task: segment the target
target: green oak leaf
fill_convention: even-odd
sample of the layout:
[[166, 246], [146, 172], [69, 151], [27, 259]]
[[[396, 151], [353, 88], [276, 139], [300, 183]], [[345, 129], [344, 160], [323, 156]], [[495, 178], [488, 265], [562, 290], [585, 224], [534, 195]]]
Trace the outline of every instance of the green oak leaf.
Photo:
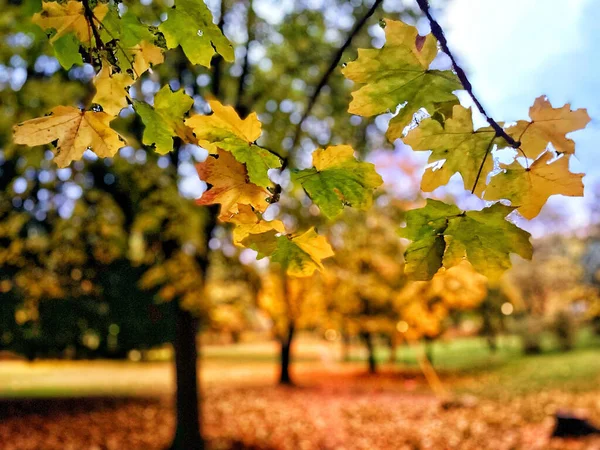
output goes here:
[[404, 105], [391, 121], [386, 135], [391, 141], [402, 136], [403, 130], [412, 121], [414, 113], [423, 107], [433, 114], [437, 103], [458, 100], [452, 91], [463, 89], [458, 77], [451, 71], [429, 70], [429, 66], [438, 53], [437, 42], [433, 35], [419, 36], [416, 28], [398, 21], [386, 20], [386, 44], [380, 49], [359, 49], [357, 59], [349, 63], [342, 71], [345, 77], [363, 86], [352, 93], [353, 98], [348, 112], [364, 116], [371, 116], [395, 110], [398, 105]]
[[447, 227], [449, 217], [457, 216], [461, 213], [460, 209], [453, 205], [449, 205], [437, 200], [428, 199], [426, 207], [406, 212], [406, 227], [399, 230], [400, 236], [413, 241], [407, 248], [405, 252], [405, 273], [414, 280], [430, 280], [442, 265], [442, 258], [446, 247], [443, 234]]
[[143, 41], [154, 42], [155, 36], [146, 25], [142, 24], [136, 16], [128, 10], [121, 18], [118, 12], [115, 8], [110, 8], [102, 24], [107, 36], [107, 41], [118, 39], [120, 47], [127, 48], [132, 47]]
[[167, 20], [160, 25], [159, 29], [165, 37], [168, 48], [175, 48], [180, 45], [189, 61], [209, 68], [213, 56], [218, 52], [227, 62], [233, 62], [235, 57], [232, 45], [213, 21], [212, 13], [202, 0], [176, 0], [175, 5], [168, 14]]
[[374, 164], [357, 161], [354, 155], [354, 150], [349, 145], [339, 145], [315, 150], [313, 154], [313, 168], [298, 171], [292, 174], [292, 180], [301, 184], [303, 188], [312, 200], [320, 209], [326, 217], [333, 218], [339, 214], [346, 205], [365, 210], [371, 206], [373, 190], [382, 184], [382, 178], [375, 170]]
[[494, 145], [505, 146], [509, 145], [501, 138], [496, 138], [496, 132], [490, 127], [480, 128], [474, 132], [471, 110], [459, 105], [455, 105], [452, 110], [452, 116], [444, 121], [444, 125], [432, 118], [425, 119], [415, 128], [411, 130], [402, 141], [416, 151], [432, 151], [428, 163], [444, 161], [443, 165], [438, 169], [427, 168], [422, 179], [421, 187], [423, 191], [430, 192], [443, 185], [447, 184], [452, 176], [457, 172], [461, 175], [465, 189], [470, 190], [477, 184], [475, 191], [476, 195], [481, 195], [486, 183], [487, 176], [494, 169], [493, 159], [489, 153]]
[[275, 230], [251, 235], [242, 240], [242, 245], [257, 250], [259, 259], [269, 256], [271, 261], [280, 265], [282, 269], [286, 271], [288, 275], [299, 277], [311, 276], [315, 270], [323, 270], [322, 260], [335, 255], [326, 238], [317, 234], [314, 228], [311, 228], [303, 234], [296, 236], [281, 235]]
[[138, 101], [134, 101], [134, 108], [141, 118], [145, 126], [142, 142], [146, 145], [154, 145], [157, 152], [164, 155], [173, 149], [173, 137], [178, 136], [185, 140], [189, 131], [183, 122], [184, 116], [193, 104], [193, 99], [187, 95], [181, 90], [173, 92], [167, 84], [156, 95], [154, 101], [154, 107], [144, 102]]
[[458, 208], [436, 200], [428, 199], [426, 207], [407, 212], [407, 226], [399, 232], [402, 236], [413, 241], [408, 247], [405, 254], [407, 274], [419, 280], [430, 280], [440, 267], [450, 268], [465, 260], [469, 261], [475, 269], [493, 281], [498, 280], [503, 273], [511, 267], [510, 254], [515, 253], [524, 258], [530, 259], [532, 255], [532, 247], [529, 239], [531, 235], [505, 219], [515, 208], [497, 203], [480, 211], [472, 211], [460, 212]]
[[77, 38], [74, 33], [68, 33], [57, 39], [52, 45], [57, 59], [58, 61], [65, 70], [69, 70], [74, 65], [83, 65], [83, 59], [79, 51], [80, 42]]

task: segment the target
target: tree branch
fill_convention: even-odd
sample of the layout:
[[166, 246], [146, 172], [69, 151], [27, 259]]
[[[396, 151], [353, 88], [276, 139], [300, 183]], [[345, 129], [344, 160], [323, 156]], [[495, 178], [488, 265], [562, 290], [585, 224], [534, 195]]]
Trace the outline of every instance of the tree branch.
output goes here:
[[254, 33], [253, 31], [255, 18], [255, 14], [253, 8], [253, 0], [249, 0], [247, 8], [247, 40], [245, 48], [246, 50], [242, 66], [242, 73], [238, 81], [237, 99], [236, 100], [235, 109], [240, 116], [246, 116], [248, 112], [247, 108], [244, 102], [243, 103], [247, 78], [250, 73], [249, 56], [249, 48], [250, 44], [254, 39]]
[[91, 29], [95, 39], [97, 48], [99, 49], [103, 49], [105, 48], [104, 44], [101, 39], [99, 32], [94, 22], [94, 14], [89, 4], [89, 0], [82, 0], [84, 8], [84, 15]]
[[480, 102], [473, 92], [473, 88], [464, 71], [458, 64], [453, 54], [450, 50], [444, 33], [439, 23], [435, 20], [431, 14], [428, 0], [416, 0], [421, 10], [426, 16], [430, 23], [432, 33], [436, 38], [440, 44], [442, 49], [450, 58], [452, 66], [464, 88], [469, 94], [478, 109], [496, 133], [497, 136], [504, 138], [509, 145], [514, 148], [520, 148], [520, 143], [512, 138], [493, 118], [489, 116]]
[[[214, 59], [214, 68], [211, 86], [211, 93], [215, 98], [219, 98], [221, 91], [221, 87], [222, 67], [223, 59], [218, 52]], [[221, 0], [220, 5], [220, 17], [218, 23], [218, 28], [223, 32], [225, 21], [225, 0]]]
[[[295, 129], [294, 136], [290, 150], [284, 159], [280, 171], [281, 173], [286, 169], [289, 163], [289, 159], [294, 150], [297, 146], [302, 132], [302, 126], [304, 122], [310, 114], [318, 99], [323, 89], [328, 83], [330, 77], [340, 62], [344, 52], [351, 44], [353, 39], [359, 32], [383, 1], [384, 0], [376, 0], [364, 16], [355, 23], [346, 40], [333, 56], [329, 66], [322, 76], [313, 93], [308, 99], [307, 106], [302, 116]], [[272, 203], [278, 202], [282, 188], [278, 183], [275, 187]]]

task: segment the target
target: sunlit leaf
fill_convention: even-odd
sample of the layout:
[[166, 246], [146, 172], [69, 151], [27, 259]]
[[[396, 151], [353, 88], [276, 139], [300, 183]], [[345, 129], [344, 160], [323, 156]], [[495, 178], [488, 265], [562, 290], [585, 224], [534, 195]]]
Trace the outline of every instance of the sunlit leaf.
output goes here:
[[326, 238], [317, 234], [314, 227], [302, 234], [297, 236], [280, 235], [274, 230], [260, 234], [250, 235], [243, 240], [242, 244], [257, 251], [259, 259], [270, 255], [270, 260], [274, 263], [278, 263], [289, 275], [300, 277], [311, 276], [315, 270], [323, 270], [322, 260], [334, 255], [333, 251]]
[[227, 221], [236, 225], [233, 229], [232, 235], [234, 244], [242, 247], [242, 241], [249, 235], [259, 234], [274, 230], [279, 233], [285, 233], [285, 227], [282, 221], [276, 220], [268, 221], [264, 220], [260, 214], [257, 214], [250, 205], [242, 204], [238, 204], [238, 213], [230, 217]]
[[329, 146], [327, 149], [318, 149], [313, 152], [313, 168], [298, 171], [293, 174], [293, 181], [300, 183], [312, 200], [318, 206], [325, 216], [332, 218], [339, 214], [346, 205], [362, 209], [368, 209], [372, 203], [373, 190], [382, 184], [382, 180], [375, 170], [374, 164], [357, 161], [354, 155], [354, 150], [348, 145]]
[[101, 70], [96, 76], [93, 81], [97, 92], [91, 102], [98, 104], [109, 114], [116, 116], [123, 108], [127, 106], [127, 88], [135, 81], [126, 73], [113, 73], [110, 65], [104, 63]]
[[529, 112], [531, 121], [518, 121], [516, 125], [510, 127], [507, 131], [514, 139], [521, 142], [521, 148], [528, 158], [535, 159], [546, 149], [550, 142], [557, 152], [571, 154], [575, 153], [575, 142], [564, 135], [570, 132], [582, 129], [591, 121], [586, 109], [571, 110], [569, 103], [560, 108], [554, 108], [544, 95], [536, 99]]
[[232, 106], [225, 106], [216, 100], [208, 100], [213, 112], [211, 115], [195, 115], [186, 120], [186, 125], [193, 129], [199, 144], [207, 149], [212, 153], [216, 153], [218, 149], [226, 150], [232, 153], [236, 160], [246, 165], [250, 182], [265, 187], [271, 184], [267, 171], [272, 168], [277, 168], [281, 166], [281, 158], [254, 143], [261, 136], [261, 124], [255, 112], [245, 119], [241, 119]]
[[185, 94], [183, 90], [173, 92], [167, 84], [155, 95], [153, 107], [146, 103], [141, 101], [134, 101], [134, 109], [140, 116], [145, 126], [142, 142], [146, 145], [154, 145], [157, 152], [161, 154], [165, 154], [173, 150], [173, 138], [179, 136], [185, 140], [188, 134], [187, 128], [184, 124], [184, 116], [189, 110], [193, 104], [193, 99]]
[[81, 55], [79, 52], [79, 45], [80, 43], [74, 33], [68, 33], [53, 42], [53, 47], [56, 58], [64, 69], [66, 70], [70, 69], [73, 65], [80, 65], [84, 63]]
[[109, 124], [115, 118], [105, 112], [83, 111], [75, 107], [63, 106], [56, 106], [48, 116], [33, 119], [14, 126], [13, 130], [15, 143], [32, 146], [47, 144], [59, 140], [55, 152], [55, 161], [59, 167], [67, 167], [71, 161], [81, 159], [85, 150], [90, 149], [100, 157], [112, 157], [124, 145], [124, 141], [118, 133], [110, 128]]
[[210, 156], [203, 162], [196, 165], [201, 179], [210, 185], [209, 189], [196, 202], [201, 205], [221, 204], [220, 220], [228, 221], [231, 217], [240, 212], [239, 205], [249, 205], [259, 212], [264, 212], [268, 205], [269, 192], [264, 188], [248, 182], [246, 168], [240, 163], [228, 152], [219, 149], [217, 157]]
[[[45, 30], [54, 30], [57, 32], [51, 37], [50, 42], [53, 43], [60, 38], [68, 33], [74, 33], [81, 42], [88, 44], [91, 40], [92, 32], [84, 14], [84, 7], [82, 2], [71, 0], [65, 3], [61, 3], [53, 1], [42, 2], [42, 11], [33, 15], [32, 22], [38, 25]], [[93, 11], [94, 16], [101, 21], [108, 11], [108, 5], [99, 2]]]
[[235, 58], [232, 45], [213, 21], [212, 14], [203, 1], [199, 0], [176, 0], [175, 5], [169, 12], [167, 20], [160, 25], [159, 29], [165, 36], [168, 48], [174, 48], [180, 45], [190, 62], [209, 67], [213, 56], [218, 52], [227, 62], [233, 62]]
[[503, 172], [496, 175], [492, 178], [485, 192], [485, 200], [493, 200], [508, 199], [521, 215], [527, 219], [531, 219], [537, 216], [548, 199], [551, 195], [583, 196], [584, 187], [582, 180], [584, 174], [577, 174], [569, 172], [569, 156], [565, 155], [553, 162], [549, 162], [553, 159], [553, 154], [547, 151], [541, 156], [527, 169], [516, 161], [509, 165], [501, 165]]
[[525, 258], [531, 258], [532, 248], [528, 233], [505, 219], [515, 208], [497, 203], [480, 211], [470, 211], [462, 212], [456, 207], [436, 200], [428, 199], [425, 207], [407, 212], [406, 218], [407, 226], [400, 230], [400, 235], [413, 241], [406, 250], [406, 272], [414, 278], [423, 280], [430, 279], [442, 266], [448, 268], [459, 264], [466, 258], [476, 270], [492, 280], [496, 280], [511, 266], [510, 254], [515, 253]]
[[444, 161], [442, 166], [434, 170], [430, 167], [426, 169], [421, 185], [422, 190], [429, 192], [448, 183], [450, 179], [455, 173], [459, 173], [462, 177], [465, 189], [470, 190], [475, 186], [475, 180], [478, 180], [475, 193], [480, 195], [485, 186], [487, 176], [493, 169], [493, 159], [490, 153], [494, 144], [502, 146], [507, 145], [502, 138], [496, 138], [496, 132], [490, 127], [480, 128], [474, 132], [471, 110], [456, 104], [452, 111], [452, 116], [446, 120], [443, 125], [432, 118], [425, 119], [419, 125], [408, 133], [403, 142], [417, 151], [432, 150], [428, 163]]
[[401, 137], [404, 129], [412, 121], [414, 113], [423, 107], [433, 114], [434, 104], [449, 101], [455, 101], [456, 97], [451, 91], [462, 89], [462, 85], [455, 74], [451, 71], [429, 70], [429, 66], [438, 53], [437, 42], [433, 35], [420, 36], [416, 28], [399, 21], [385, 20], [386, 44], [380, 49], [359, 49], [357, 60], [349, 63], [342, 71], [346, 78], [364, 86], [353, 92], [353, 98], [349, 108], [350, 113], [365, 116], [372, 116], [390, 111], [394, 112], [397, 106], [406, 103], [390, 123], [387, 136], [391, 140]]

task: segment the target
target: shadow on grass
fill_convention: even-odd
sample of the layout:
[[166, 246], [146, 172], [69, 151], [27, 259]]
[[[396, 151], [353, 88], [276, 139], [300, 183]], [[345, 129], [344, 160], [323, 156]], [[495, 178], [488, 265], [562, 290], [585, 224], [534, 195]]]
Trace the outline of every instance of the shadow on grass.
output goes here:
[[47, 417], [68, 413], [73, 415], [102, 410], [116, 410], [126, 405], [134, 404], [145, 407], [160, 405], [164, 400], [153, 398], [127, 397], [113, 397], [103, 396], [91, 397], [87, 396], [85, 397], [38, 398], [26, 398], [0, 399], [0, 420], [4, 418], [26, 417], [32, 415]]

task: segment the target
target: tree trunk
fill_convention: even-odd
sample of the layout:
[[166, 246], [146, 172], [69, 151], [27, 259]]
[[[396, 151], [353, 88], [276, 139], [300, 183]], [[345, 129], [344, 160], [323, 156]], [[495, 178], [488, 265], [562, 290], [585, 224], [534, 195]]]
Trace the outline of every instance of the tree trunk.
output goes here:
[[390, 364], [395, 364], [397, 359], [397, 340], [395, 335], [389, 335], [389, 346], [390, 350], [389, 361]]
[[369, 332], [362, 332], [361, 334], [365, 343], [367, 347], [368, 353], [368, 360], [369, 374], [373, 374], [377, 373], [377, 369], [375, 355], [374, 347], [372, 339], [372, 334]]
[[433, 344], [433, 340], [431, 338], [426, 337], [424, 345], [425, 345], [425, 355], [429, 362], [433, 367], [434, 363]]
[[176, 377], [176, 430], [174, 439], [169, 450], [204, 450], [204, 443], [200, 431], [200, 410], [199, 405], [200, 399], [198, 390], [197, 363], [198, 359], [196, 338], [197, 326], [197, 321], [191, 313], [180, 308], [178, 304], [174, 302], [176, 310], [176, 332], [174, 344]]
[[284, 385], [293, 385], [290, 374], [289, 369], [290, 364], [291, 360], [291, 347], [295, 329], [295, 325], [292, 321], [288, 328], [288, 332], [287, 337], [284, 337], [281, 341], [280, 375], [279, 384]]

